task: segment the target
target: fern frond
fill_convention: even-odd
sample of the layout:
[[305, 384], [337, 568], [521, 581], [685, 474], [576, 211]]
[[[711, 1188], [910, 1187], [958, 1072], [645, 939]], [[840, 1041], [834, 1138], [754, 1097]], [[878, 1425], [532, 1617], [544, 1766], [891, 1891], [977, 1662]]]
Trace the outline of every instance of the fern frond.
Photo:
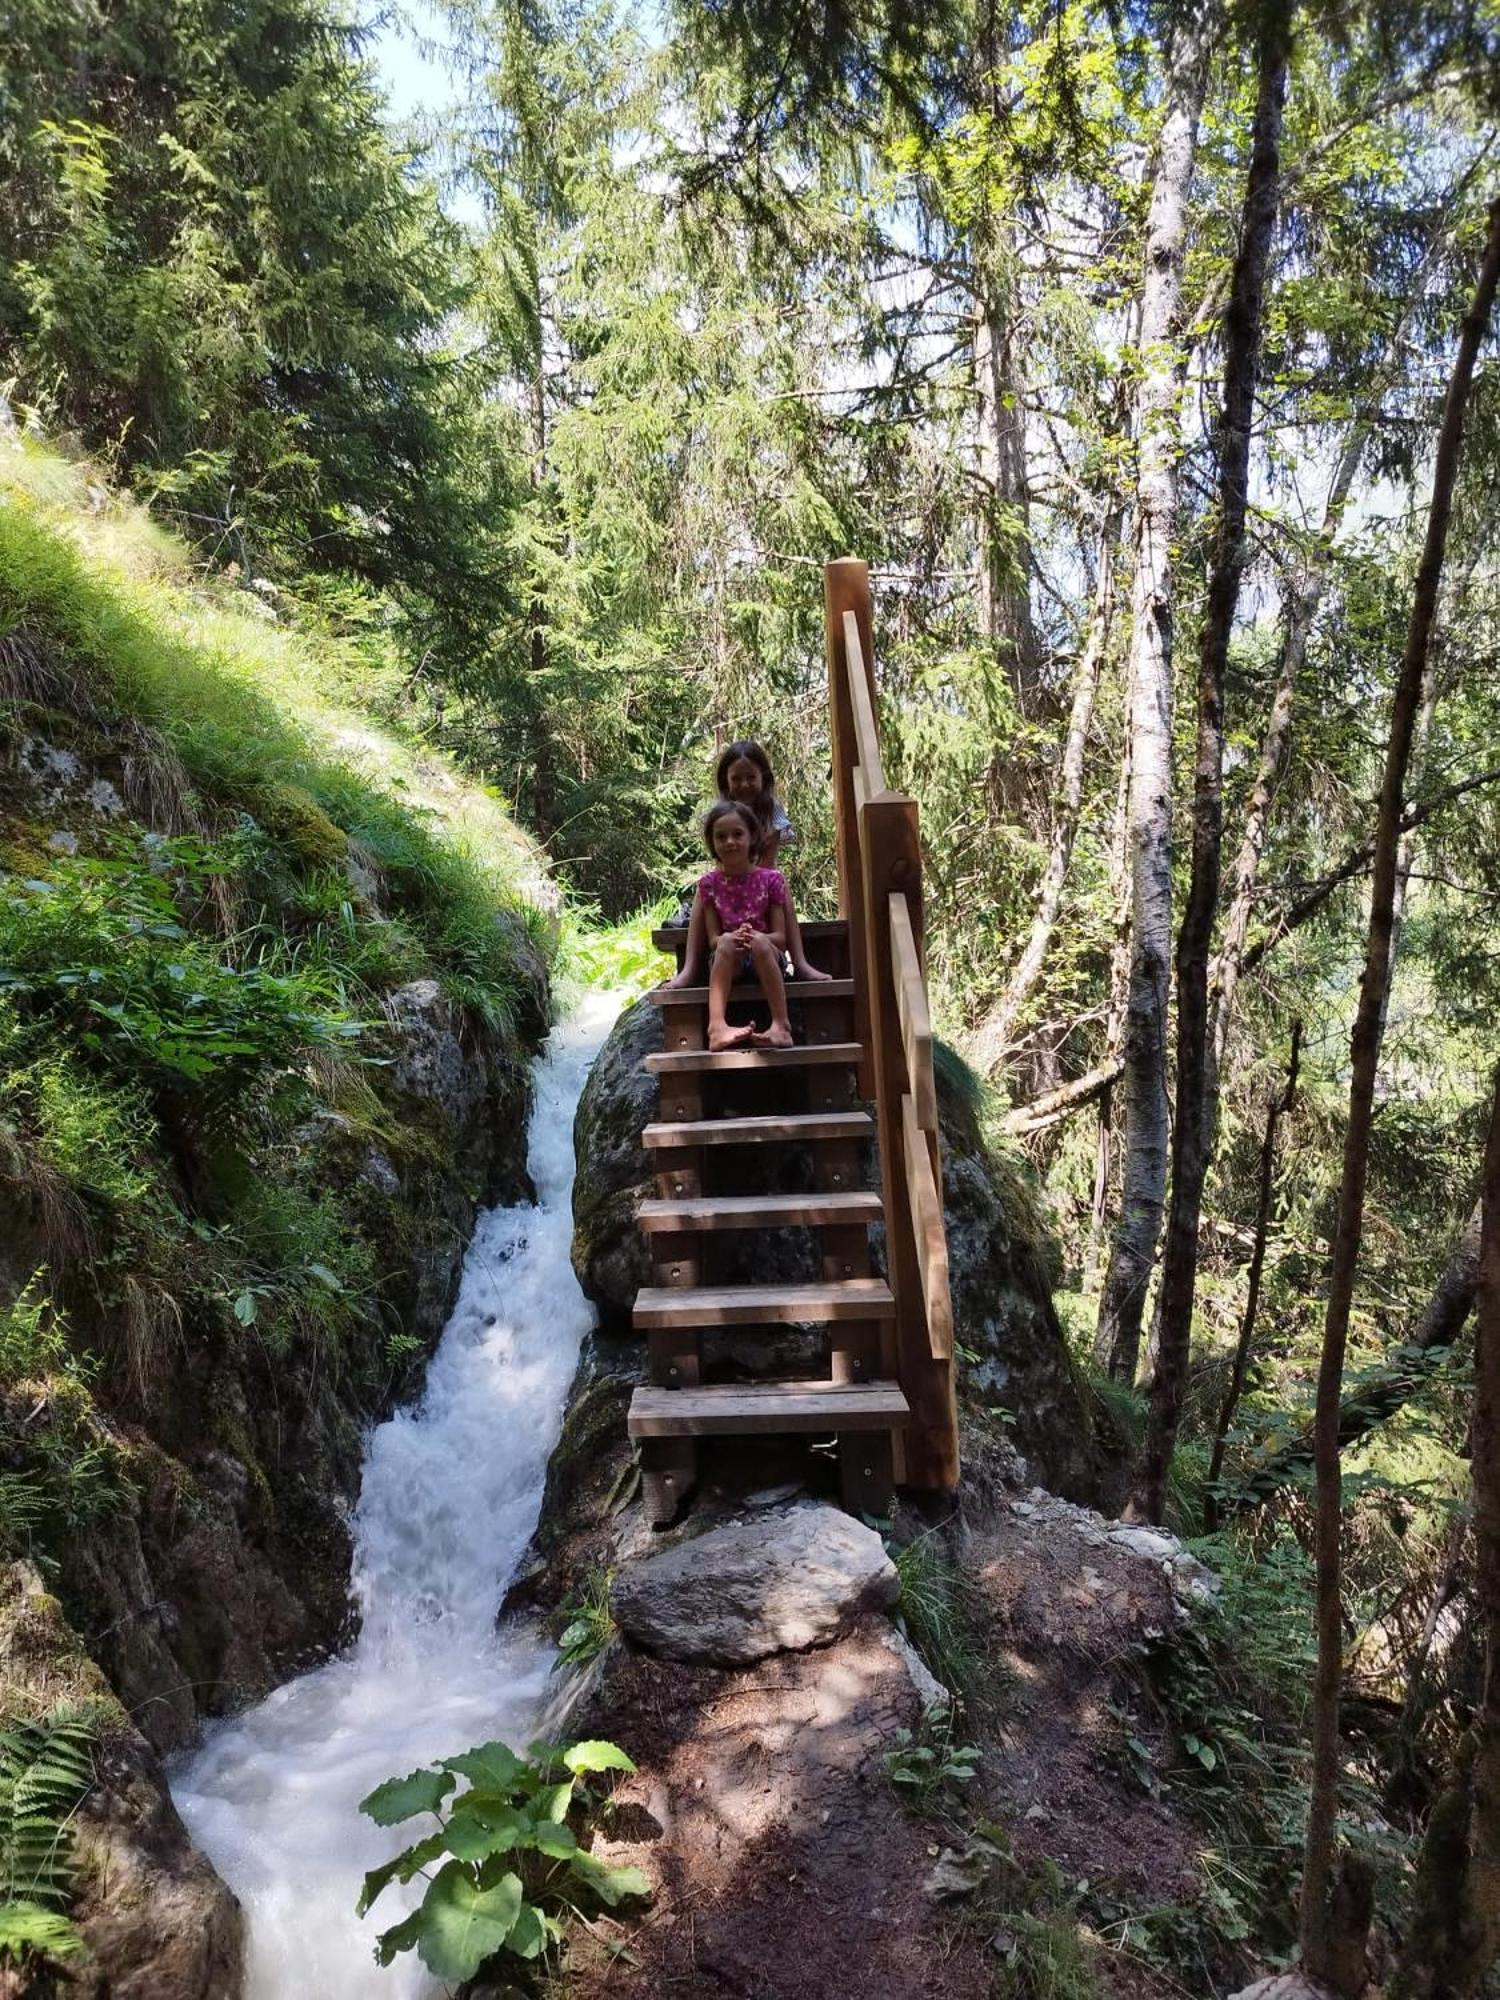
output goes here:
[[37, 1720], [14, 1723], [0, 1732], [0, 1921], [8, 1909], [30, 1905], [54, 1912], [66, 1906], [71, 1887], [72, 1859], [71, 1815], [93, 1781], [92, 1732], [86, 1718], [75, 1708], [66, 1705]]

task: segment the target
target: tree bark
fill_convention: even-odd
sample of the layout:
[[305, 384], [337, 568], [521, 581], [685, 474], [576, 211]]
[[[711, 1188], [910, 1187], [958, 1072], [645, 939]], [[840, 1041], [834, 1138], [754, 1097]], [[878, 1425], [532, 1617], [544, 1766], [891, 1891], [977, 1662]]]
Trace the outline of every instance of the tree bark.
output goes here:
[[1259, 1302], [1273, 1194], [1276, 1134], [1280, 1118], [1293, 1108], [1298, 1075], [1302, 1026], [1300, 1019], [1293, 1024], [1287, 1077], [1284, 1089], [1269, 1102], [1260, 1160], [1257, 1213], [1244, 1311], [1229, 1385], [1218, 1417], [1206, 1483], [1205, 1524], [1211, 1533], [1217, 1528], [1219, 1507], [1216, 1489], [1222, 1470], [1226, 1441], [1246, 1379]]
[[1218, 443], [1219, 488], [1206, 607], [1200, 643], [1190, 885], [1177, 947], [1176, 1115], [1173, 1128], [1171, 1193], [1160, 1299], [1160, 1330], [1142, 1453], [1128, 1514], [1156, 1523], [1162, 1519], [1189, 1363], [1203, 1189], [1211, 1147], [1209, 1113], [1209, 963], [1221, 870], [1225, 682], [1229, 645], [1245, 563], [1250, 454], [1267, 269], [1278, 207], [1283, 110], [1294, 0], [1266, 0], [1259, 24], [1258, 85], [1239, 243], [1225, 318], [1225, 375]]
[[1129, 1378], [1135, 1370], [1145, 1296], [1160, 1234], [1168, 1160], [1166, 1029], [1171, 942], [1171, 717], [1172, 545], [1176, 527], [1182, 357], [1179, 340], [1188, 200], [1200, 117], [1218, 14], [1217, 0], [1200, 0], [1179, 16], [1164, 78], [1164, 110], [1148, 219], [1139, 349], [1136, 547], [1128, 676], [1128, 721], [1132, 758], [1128, 821], [1132, 892], [1132, 951], [1124, 1046], [1125, 1149], [1121, 1209], [1101, 1297], [1098, 1342], [1109, 1350], [1111, 1372]]
[[1392, 1989], [1392, 2000], [1468, 2000], [1500, 1953], [1500, 1080], [1499, 1076], [1486, 1146], [1475, 1338], [1475, 1391], [1471, 1432], [1475, 1593], [1484, 1625], [1486, 1649], [1484, 1684], [1479, 1708], [1463, 1738], [1447, 1785], [1433, 1808], [1426, 1833], [1405, 1951]]
[[1333, 1913], [1339, 1759], [1339, 1691], [1342, 1663], [1340, 1568], [1341, 1499], [1338, 1424], [1341, 1381], [1360, 1242], [1380, 1037], [1379, 1030], [1389, 956], [1402, 794], [1435, 616], [1467, 405], [1477, 352], [1484, 335], [1500, 270], [1500, 205], [1498, 198], [1490, 210], [1488, 235], [1474, 298], [1463, 324], [1444, 403], [1427, 527], [1393, 705], [1376, 834], [1366, 956], [1352, 1036], [1350, 1097], [1314, 1424], [1316, 1487], [1317, 1668], [1314, 1682], [1311, 1790], [1300, 1911], [1301, 1945], [1306, 1968], [1316, 1978], [1329, 1978], [1342, 1956]]
[[977, 474], [981, 493], [977, 545], [980, 628], [1003, 661], [1020, 710], [1027, 715], [1034, 708], [1040, 676], [1039, 652], [1030, 606], [1029, 512], [1024, 399], [1015, 348], [1014, 250], [1005, 231], [986, 230], [986, 241], [976, 251], [973, 360], [977, 429]]
[[1107, 649], [1115, 606], [1114, 561], [1121, 515], [1113, 511], [1099, 532], [1096, 580], [1086, 638], [1075, 665], [1060, 777], [1060, 790], [1048, 858], [1027, 943], [999, 1001], [978, 1025], [971, 1043], [971, 1062], [981, 1075], [990, 1075], [1004, 1058], [1016, 1022], [1040, 974], [1059, 912], [1082, 805], [1086, 751], [1102, 665]]

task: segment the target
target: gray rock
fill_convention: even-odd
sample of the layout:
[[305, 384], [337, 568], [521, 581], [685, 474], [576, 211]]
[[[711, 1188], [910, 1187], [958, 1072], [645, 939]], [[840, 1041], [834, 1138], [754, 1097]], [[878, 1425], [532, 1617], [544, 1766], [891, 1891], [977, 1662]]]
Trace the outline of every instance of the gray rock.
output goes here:
[[925, 1710], [937, 1706], [951, 1706], [953, 1694], [932, 1673], [916, 1649], [902, 1633], [892, 1628], [882, 1634], [882, 1643], [900, 1659], [913, 1689]]
[[830, 1643], [847, 1632], [864, 1612], [892, 1607], [899, 1593], [898, 1576], [877, 1534], [831, 1506], [812, 1501], [760, 1518], [713, 1529], [666, 1552], [626, 1565], [615, 1578], [612, 1607], [621, 1630], [637, 1644], [674, 1660], [745, 1666], [770, 1654]]
[[396, 1047], [392, 1076], [400, 1089], [435, 1106], [458, 1132], [467, 1130], [484, 1098], [487, 1082], [486, 1066], [478, 1052], [466, 1046], [460, 1037], [458, 1017], [436, 979], [424, 978], [398, 988], [385, 997], [383, 1004]]
[[1296, 1971], [1261, 1979], [1230, 1998], [1233, 2000], [1334, 2000], [1330, 1990], [1309, 1980], [1305, 1975]]

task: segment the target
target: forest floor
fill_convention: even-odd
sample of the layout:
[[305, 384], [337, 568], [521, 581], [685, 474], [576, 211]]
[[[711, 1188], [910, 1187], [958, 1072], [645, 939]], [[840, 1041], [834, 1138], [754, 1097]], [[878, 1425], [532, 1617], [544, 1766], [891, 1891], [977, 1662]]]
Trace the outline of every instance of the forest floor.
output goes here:
[[[570, 1996], [732, 1995], [744, 2000], [809, 2000], [835, 1992], [880, 1994], [883, 2000], [1040, 1994], [1056, 2000], [1174, 2000], [1211, 1991], [1199, 1968], [1176, 1977], [1125, 1948], [1129, 1916], [1194, 1902], [1203, 1835], [1133, 1770], [1127, 1736], [1149, 1757], [1166, 1742], [1153, 1731], [1141, 1662], [1182, 1620], [1183, 1579], [1113, 1525], [1036, 1493], [992, 1504], [958, 1533], [969, 1636], [987, 1694], [969, 1706], [951, 1739], [922, 1721], [923, 1701], [886, 1621], [873, 1618], [830, 1648], [777, 1655], [745, 1670], [679, 1665], [611, 1644], [566, 1720], [569, 1734], [605, 1734], [627, 1746], [639, 1769], [618, 1790], [600, 1853], [642, 1867], [657, 1887], [651, 1910], [637, 1926], [598, 1926], [569, 1952]], [[895, 1785], [888, 1761], [907, 1730], [919, 1746], [979, 1751], [970, 1783]]]

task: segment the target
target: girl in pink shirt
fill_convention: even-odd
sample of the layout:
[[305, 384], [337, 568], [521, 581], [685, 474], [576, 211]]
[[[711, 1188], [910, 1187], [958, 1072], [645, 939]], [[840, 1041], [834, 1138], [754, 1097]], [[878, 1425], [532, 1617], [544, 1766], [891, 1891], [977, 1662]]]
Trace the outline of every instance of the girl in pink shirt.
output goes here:
[[[704, 825], [705, 841], [717, 865], [699, 878], [695, 902], [702, 910], [710, 956], [708, 1039], [710, 1050], [725, 1050], [750, 1042], [766, 1048], [789, 1048], [793, 1045], [782, 967], [787, 938], [787, 890], [780, 870], [755, 865], [762, 833], [756, 813], [746, 805], [722, 799], [707, 814]], [[752, 1030], [748, 1025], [729, 1027], [724, 1016], [734, 978], [753, 973], [770, 1008], [771, 1024], [767, 1031]]]

